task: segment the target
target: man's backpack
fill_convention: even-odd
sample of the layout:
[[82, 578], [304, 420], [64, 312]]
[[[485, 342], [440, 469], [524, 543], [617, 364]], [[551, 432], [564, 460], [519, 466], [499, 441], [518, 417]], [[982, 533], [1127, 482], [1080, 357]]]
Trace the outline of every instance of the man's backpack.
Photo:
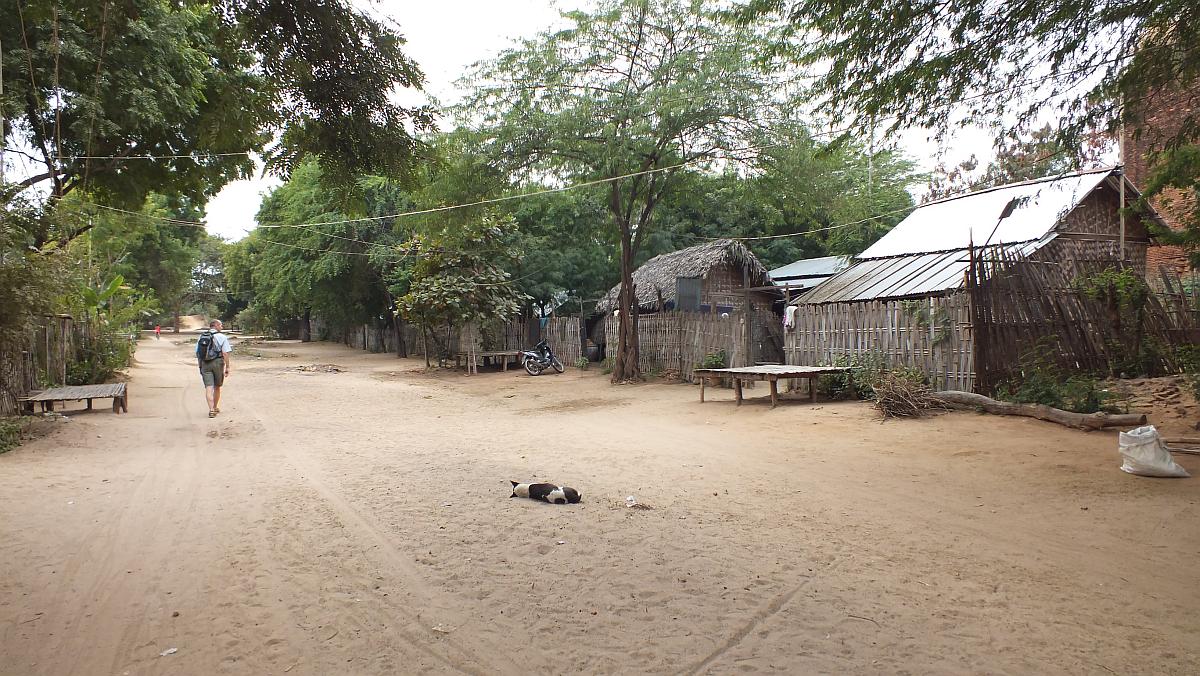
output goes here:
[[206, 330], [202, 334], [198, 342], [196, 352], [206, 363], [222, 356], [221, 351], [214, 338], [214, 334], [210, 331]]

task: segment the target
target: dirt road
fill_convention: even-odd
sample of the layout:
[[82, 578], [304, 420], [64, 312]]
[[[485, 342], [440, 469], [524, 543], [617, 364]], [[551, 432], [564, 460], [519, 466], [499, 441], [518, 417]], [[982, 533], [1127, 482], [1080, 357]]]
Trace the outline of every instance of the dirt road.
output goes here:
[[[221, 417], [208, 419], [189, 345], [144, 340], [131, 375], [130, 414], [72, 412], [53, 434], [0, 457], [0, 673], [10, 674], [748, 673], [1200, 673], [1199, 480], [1150, 480], [1120, 473], [1114, 433], [1079, 433], [1036, 421], [956, 413], [921, 421], [879, 423], [860, 403], [734, 406], [721, 391], [702, 406], [691, 386], [609, 386], [601, 375], [570, 370], [562, 376], [424, 374], [415, 362], [328, 345], [238, 346]], [[572, 484], [585, 495], [580, 506], [553, 506], [509, 498], [508, 479], [540, 479]], [[339, 365], [343, 372], [295, 370], [313, 363]], [[1185, 456], [1179, 462], [1200, 476], [1200, 456]], [[630, 494], [646, 509], [626, 507]]]

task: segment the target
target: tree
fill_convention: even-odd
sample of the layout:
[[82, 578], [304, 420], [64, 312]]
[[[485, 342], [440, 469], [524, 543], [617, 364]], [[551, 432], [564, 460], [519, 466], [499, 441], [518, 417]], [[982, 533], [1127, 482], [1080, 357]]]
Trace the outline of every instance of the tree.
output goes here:
[[978, 159], [973, 155], [952, 168], [940, 165], [931, 173], [927, 196], [933, 200], [991, 187], [1050, 176], [1102, 165], [1107, 143], [1098, 135], [1089, 136], [1082, 148], [1065, 148], [1051, 126], [1047, 124], [1024, 137], [1008, 142], [1003, 141], [998, 145], [996, 157], [980, 171]]
[[482, 86], [466, 108], [483, 119], [484, 132], [491, 140], [491, 154], [509, 171], [576, 181], [605, 180], [606, 206], [619, 251], [621, 274], [619, 347], [614, 359], [613, 382], [639, 379], [636, 312], [632, 274], [636, 257], [651, 228], [656, 207], [672, 187], [681, 168], [721, 158], [743, 158], [753, 155], [749, 147], [764, 143], [778, 83], [761, 69], [755, 48], [762, 40], [752, 29], [722, 22], [700, 2], [681, 0], [601, 0], [593, 13], [573, 12], [564, 15], [574, 24], [565, 30], [544, 33], [499, 56], [477, 73]]
[[[167, 317], [171, 318], [177, 326], [191, 282], [193, 270], [199, 258], [201, 241], [207, 236], [203, 229], [183, 222], [200, 222], [204, 213], [184, 198], [172, 198], [155, 193], [148, 196], [140, 212], [135, 215], [104, 211], [89, 214], [86, 218], [92, 223], [87, 233], [71, 243], [72, 252], [91, 268], [101, 270], [104, 276], [121, 275], [127, 284], [154, 299]], [[67, 205], [74, 206], [73, 201], [68, 198]]]
[[382, 206], [393, 209], [398, 202], [395, 187], [377, 179], [361, 179], [359, 191], [369, 198], [343, 209], [347, 203], [322, 181], [322, 169], [312, 160], [297, 167], [289, 181], [266, 196], [257, 217], [261, 226], [234, 247], [225, 258], [231, 290], [248, 302], [250, 310], [271, 325], [301, 317], [301, 340], [311, 340], [309, 321], [314, 313], [336, 328], [358, 325], [391, 315], [391, 297], [385, 277], [387, 267], [400, 262], [399, 244], [408, 238], [394, 233], [392, 219], [364, 218]]
[[503, 263], [520, 258], [521, 250], [512, 243], [516, 225], [510, 217], [489, 215], [462, 227], [448, 228], [433, 235], [417, 236], [410, 247], [416, 261], [407, 277], [407, 293], [397, 299], [397, 312], [408, 321], [420, 324], [422, 329], [445, 328], [446, 340], [440, 344], [440, 357], [447, 357], [451, 328], [472, 323], [479, 325], [491, 320], [506, 320], [518, 314], [527, 297], [517, 289]]
[[[406, 179], [420, 161], [421, 147], [409, 130], [424, 131], [433, 122], [429, 109], [400, 107], [388, 98], [396, 87], [420, 87], [424, 76], [403, 51], [401, 35], [340, 0], [224, 0], [216, 2], [151, 0], [58, 0], [36, 3], [0, 0], [0, 40], [4, 82], [0, 110], [3, 144], [29, 147], [15, 152], [42, 166], [10, 187], [7, 192], [45, 185], [56, 200], [78, 189], [105, 203], [137, 209], [150, 191], [182, 195], [200, 204], [228, 181], [248, 175], [254, 169], [249, 153], [265, 152], [269, 167], [287, 176], [307, 158], [317, 158], [327, 183], [351, 193], [361, 172]], [[64, 242], [80, 234], [47, 217], [36, 234], [39, 248], [54, 238]]]
[[[1096, 129], [1115, 137], [1121, 124], [1138, 125], [1143, 103], [1162, 91], [1192, 92], [1177, 130], [1161, 139], [1147, 192], [1152, 196], [1169, 185], [1196, 191], [1198, 166], [1193, 160], [1200, 135], [1200, 107], [1195, 105], [1200, 89], [1200, 8], [1193, 0], [1123, 1], [1064, 0], [995, 3], [984, 0], [917, 1], [877, 0], [832, 3], [825, 0], [750, 0], [737, 14], [744, 23], [784, 21], [776, 50], [813, 69], [813, 92], [824, 112], [858, 130], [881, 125], [890, 132], [914, 126], [934, 129], [940, 137], [958, 125], [975, 124], [993, 129], [1011, 144], [1037, 127], [1046, 114], [1057, 116], [1053, 141], [1063, 148], [1080, 149]], [[1194, 248], [1200, 241], [1200, 211], [1193, 211], [1186, 238]]]

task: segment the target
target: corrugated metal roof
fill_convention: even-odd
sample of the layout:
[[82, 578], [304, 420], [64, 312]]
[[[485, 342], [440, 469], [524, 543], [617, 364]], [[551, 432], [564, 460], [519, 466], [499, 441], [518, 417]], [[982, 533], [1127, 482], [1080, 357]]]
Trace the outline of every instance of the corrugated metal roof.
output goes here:
[[[1112, 173], [1112, 169], [1101, 169], [997, 187], [920, 206], [882, 238], [857, 257], [868, 259], [968, 248], [973, 241], [974, 245], [1026, 242], [1040, 239], [1049, 234], [1060, 220]], [[1010, 203], [1014, 206], [1011, 215], [1001, 218]]]
[[[910, 255], [861, 260], [799, 298], [796, 302], [810, 304], [859, 301], [893, 298], [915, 297], [941, 293], [963, 287], [969, 263], [969, 248], [935, 253], [918, 253]], [[1033, 252], [1055, 236], [1051, 235], [1046, 240], [1007, 246], [1003, 248], [1026, 254]]]
[[812, 288], [834, 274], [849, 266], [849, 258], [844, 256], [827, 256], [817, 258], [803, 259], [771, 270], [769, 274], [776, 285], [781, 286], [785, 285], [802, 288]]

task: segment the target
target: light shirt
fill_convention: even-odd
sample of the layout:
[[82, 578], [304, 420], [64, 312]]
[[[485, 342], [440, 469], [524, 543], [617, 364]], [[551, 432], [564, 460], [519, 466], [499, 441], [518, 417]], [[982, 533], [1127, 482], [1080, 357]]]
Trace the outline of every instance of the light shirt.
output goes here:
[[223, 355], [227, 353], [231, 353], [232, 351], [231, 343], [225, 334], [221, 332], [213, 332], [213, 338], [214, 342], [218, 347]]
[[[232, 348], [229, 340], [224, 333], [213, 331], [211, 335], [214, 343], [218, 348], [223, 357], [224, 354], [232, 352]], [[198, 351], [199, 349], [199, 340], [198, 338], [196, 347], [197, 353], [197, 358], [201, 357]]]

